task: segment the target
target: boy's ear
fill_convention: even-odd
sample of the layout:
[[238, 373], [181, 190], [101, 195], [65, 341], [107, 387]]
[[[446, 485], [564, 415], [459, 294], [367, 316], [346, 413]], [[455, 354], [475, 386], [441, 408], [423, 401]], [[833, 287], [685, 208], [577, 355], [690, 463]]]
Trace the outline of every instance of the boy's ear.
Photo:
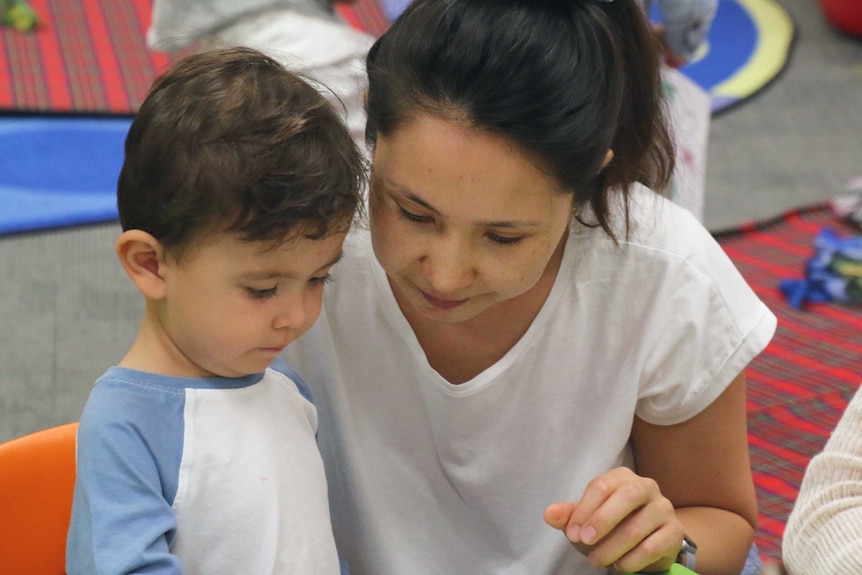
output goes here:
[[132, 281], [145, 296], [154, 300], [162, 299], [165, 295], [165, 282], [163, 276], [165, 251], [163, 245], [150, 234], [141, 230], [134, 229], [123, 232], [115, 243], [115, 250], [122, 266]]

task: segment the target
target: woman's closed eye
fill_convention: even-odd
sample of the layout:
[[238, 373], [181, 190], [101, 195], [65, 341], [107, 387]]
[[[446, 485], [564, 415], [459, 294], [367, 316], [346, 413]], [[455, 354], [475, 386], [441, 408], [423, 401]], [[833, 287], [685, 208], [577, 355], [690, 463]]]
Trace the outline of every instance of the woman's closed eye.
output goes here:
[[486, 235], [490, 240], [500, 245], [505, 246], [511, 246], [519, 243], [523, 238], [522, 236], [512, 237], [502, 236], [490, 233]]
[[[434, 223], [434, 219], [429, 216], [421, 216], [407, 210], [402, 207], [398, 207], [399, 217], [416, 224]], [[510, 236], [504, 236], [493, 233], [489, 233], [485, 236], [496, 244], [504, 246], [512, 246], [517, 244], [524, 238], [521, 236], [512, 237]]]
[[415, 223], [433, 223], [433, 218], [426, 216], [421, 216], [413, 213], [399, 206], [399, 216], [402, 218]]

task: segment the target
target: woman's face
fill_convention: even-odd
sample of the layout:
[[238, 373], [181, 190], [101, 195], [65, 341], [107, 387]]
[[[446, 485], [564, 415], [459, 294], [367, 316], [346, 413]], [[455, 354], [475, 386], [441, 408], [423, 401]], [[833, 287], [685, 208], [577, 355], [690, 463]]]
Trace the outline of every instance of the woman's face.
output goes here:
[[534, 288], [550, 264], [557, 266], [562, 253], [561, 242], [572, 214], [572, 195], [560, 191], [555, 181], [507, 139], [427, 115], [419, 115], [389, 136], [378, 136], [373, 158], [371, 216], [371, 230], [375, 255], [386, 272], [402, 307], [408, 304], [425, 318], [453, 324], [473, 319], [498, 303], [522, 296]]

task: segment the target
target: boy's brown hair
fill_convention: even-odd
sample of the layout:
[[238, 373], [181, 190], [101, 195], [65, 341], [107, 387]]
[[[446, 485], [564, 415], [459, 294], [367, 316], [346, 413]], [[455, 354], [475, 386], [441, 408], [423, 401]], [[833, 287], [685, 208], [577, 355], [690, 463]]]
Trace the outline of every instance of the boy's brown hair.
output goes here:
[[313, 240], [349, 227], [360, 204], [365, 171], [364, 160], [334, 109], [311, 84], [260, 52], [245, 47], [207, 51], [187, 57], [156, 80], [131, 125], [125, 144], [125, 160], [118, 180], [118, 206], [122, 230], [139, 229], [148, 232], [170, 250], [181, 251], [190, 243], [212, 233], [237, 233], [245, 240], [278, 243], [300, 234]]

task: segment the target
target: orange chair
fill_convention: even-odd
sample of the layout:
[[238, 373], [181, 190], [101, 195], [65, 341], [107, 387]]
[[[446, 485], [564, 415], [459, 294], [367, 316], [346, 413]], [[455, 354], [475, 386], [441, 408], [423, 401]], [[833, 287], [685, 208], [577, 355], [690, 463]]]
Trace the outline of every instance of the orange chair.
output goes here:
[[66, 534], [69, 526], [75, 477], [75, 440], [78, 423], [69, 423], [10, 440], [0, 445], [0, 575], [63, 575], [65, 571]]

